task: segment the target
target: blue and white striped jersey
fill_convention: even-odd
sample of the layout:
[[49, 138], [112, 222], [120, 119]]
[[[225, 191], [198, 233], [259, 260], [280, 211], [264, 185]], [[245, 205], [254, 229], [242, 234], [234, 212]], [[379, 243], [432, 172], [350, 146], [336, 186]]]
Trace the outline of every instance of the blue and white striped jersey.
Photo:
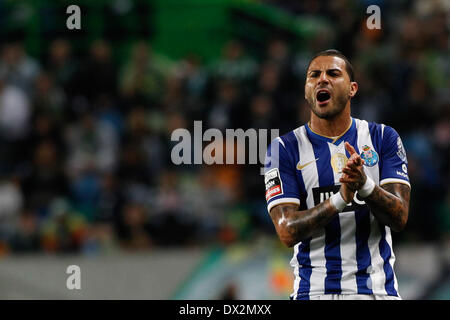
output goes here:
[[[410, 186], [407, 170], [407, 158], [401, 139], [395, 130], [391, 127], [353, 118], [350, 128], [342, 135], [334, 139], [314, 133], [308, 125], [304, 125], [274, 140], [267, 150], [265, 172], [266, 196], [269, 213], [271, 208], [280, 203], [297, 203], [302, 211], [311, 208], [328, 198], [340, 189], [339, 177], [349, 155], [344, 146], [345, 141], [350, 143], [365, 161], [365, 172], [380, 186], [387, 183], [403, 183]], [[369, 294], [399, 296], [397, 280], [394, 271], [394, 255], [390, 228], [379, 223], [371, 213], [369, 207], [356, 194], [354, 200], [325, 227], [310, 238], [295, 245], [291, 265], [294, 269], [294, 291], [291, 295], [291, 299], [309, 299], [312, 295], [331, 294]]]

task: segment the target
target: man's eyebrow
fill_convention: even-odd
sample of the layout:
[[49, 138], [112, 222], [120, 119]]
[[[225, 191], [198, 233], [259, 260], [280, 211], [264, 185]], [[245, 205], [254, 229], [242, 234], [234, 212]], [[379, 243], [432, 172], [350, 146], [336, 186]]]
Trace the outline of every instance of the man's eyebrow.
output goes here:
[[[326, 70], [327, 72], [331, 71], [335, 71], [342, 72], [342, 70], [337, 68], [331, 68]], [[311, 70], [309, 70], [308, 73], [317, 72], [321, 72], [321, 70], [315, 69]]]

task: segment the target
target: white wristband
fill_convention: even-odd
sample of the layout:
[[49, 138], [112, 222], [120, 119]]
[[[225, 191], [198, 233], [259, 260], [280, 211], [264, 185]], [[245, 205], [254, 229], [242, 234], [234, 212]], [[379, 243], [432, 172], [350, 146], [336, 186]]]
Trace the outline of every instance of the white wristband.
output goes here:
[[332, 195], [329, 199], [330, 199], [332, 205], [340, 212], [347, 206], [347, 204], [343, 198], [340, 192], [336, 192], [338, 193]]
[[373, 191], [375, 187], [375, 182], [369, 177], [367, 177], [365, 184], [357, 191], [361, 198], [365, 198], [369, 196]]

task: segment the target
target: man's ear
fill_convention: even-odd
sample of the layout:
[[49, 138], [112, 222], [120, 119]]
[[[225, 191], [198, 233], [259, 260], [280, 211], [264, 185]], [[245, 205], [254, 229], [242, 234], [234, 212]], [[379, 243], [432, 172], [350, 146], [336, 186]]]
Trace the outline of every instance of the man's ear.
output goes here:
[[352, 99], [356, 94], [358, 90], [358, 83], [356, 82], [351, 82], [350, 85], [350, 92], [349, 94]]

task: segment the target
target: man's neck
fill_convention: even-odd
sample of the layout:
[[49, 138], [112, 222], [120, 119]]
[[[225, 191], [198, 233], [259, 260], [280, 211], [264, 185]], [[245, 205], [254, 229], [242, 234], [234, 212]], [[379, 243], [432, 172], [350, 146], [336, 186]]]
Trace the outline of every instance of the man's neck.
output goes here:
[[343, 112], [332, 119], [323, 119], [316, 116], [315, 114], [311, 113], [311, 119], [309, 125], [312, 131], [320, 135], [328, 137], [334, 137], [342, 135], [346, 131], [348, 130], [351, 125], [352, 121], [349, 112], [345, 112], [348, 110], [344, 110]]

